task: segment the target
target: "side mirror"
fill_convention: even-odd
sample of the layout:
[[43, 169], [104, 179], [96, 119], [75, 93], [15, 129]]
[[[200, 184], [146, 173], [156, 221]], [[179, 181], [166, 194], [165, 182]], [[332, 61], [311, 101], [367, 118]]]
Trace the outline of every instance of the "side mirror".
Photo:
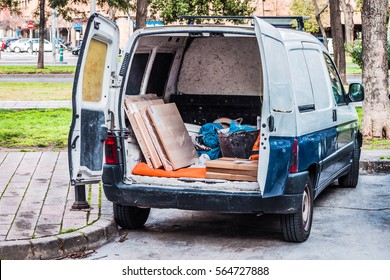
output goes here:
[[364, 100], [364, 88], [362, 84], [358, 83], [352, 83], [349, 85], [348, 98], [350, 102], [360, 102]]

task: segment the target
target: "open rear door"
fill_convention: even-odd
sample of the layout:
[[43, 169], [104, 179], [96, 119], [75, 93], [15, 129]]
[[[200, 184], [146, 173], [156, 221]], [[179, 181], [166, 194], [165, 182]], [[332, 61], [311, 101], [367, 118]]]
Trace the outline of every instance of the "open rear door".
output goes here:
[[262, 66], [262, 74], [263, 80], [262, 85], [263, 103], [262, 107], [259, 160], [258, 182], [260, 186], [261, 194], [265, 197], [282, 194], [284, 183], [287, 179], [289, 158], [282, 158], [279, 156], [288, 154], [282, 151], [284, 146], [272, 139], [288, 135], [295, 135], [295, 124], [292, 116], [293, 106], [291, 79], [289, 71], [289, 64], [286, 50], [280, 33], [276, 28], [254, 15], [253, 19], [255, 27], [255, 32], [259, 47]]
[[101, 179], [103, 163], [103, 153], [104, 141], [107, 136], [108, 127], [110, 126], [110, 99], [113, 99], [113, 93], [115, 85], [119, 48], [119, 31], [117, 26], [112, 22], [97, 13], [90, 17], [83, 40], [77, 65], [72, 95], [72, 103], [73, 111], [71, 124], [68, 141], [68, 151], [70, 176], [72, 185], [78, 185], [89, 183], [99, 182]]

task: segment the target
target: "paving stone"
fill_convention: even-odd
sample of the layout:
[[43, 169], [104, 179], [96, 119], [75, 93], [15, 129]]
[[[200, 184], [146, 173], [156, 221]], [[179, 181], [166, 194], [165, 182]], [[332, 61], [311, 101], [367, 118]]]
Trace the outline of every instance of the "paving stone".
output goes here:
[[17, 228], [12, 226], [6, 238], [6, 240], [10, 241], [11, 240], [17, 240], [30, 239], [33, 237], [34, 231], [35, 230], [31, 229], [21, 230]]
[[64, 212], [64, 205], [57, 204], [53, 204], [47, 205], [49, 204], [44, 204], [42, 208], [41, 215], [54, 214], [62, 215]]
[[25, 194], [27, 185], [23, 187], [22, 188], [22, 184], [20, 187], [16, 187], [8, 186], [8, 188], [4, 191], [3, 196], [4, 197], [17, 197], [22, 198], [24, 195]]
[[52, 224], [61, 224], [62, 222], [63, 217], [63, 213], [53, 213], [49, 214], [42, 214], [40, 215], [38, 220], [37, 225]]
[[8, 153], [6, 152], [0, 152], [0, 165], [6, 157]]
[[51, 236], [56, 235], [60, 233], [61, 224], [38, 224], [36, 227], [35, 232], [34, 234], [36, 238]]
[[26, 198], [21, 202], [20, 206], [19, 211], [39, 210], [40, 211], [42, 207], [43, 201], [34, 201], [26, 200]]
[[70, 219], [64, 218], [62, 222], [62, 226], [61, 230], [63, 231], [74, 230], [82, 228], [86, 226], [87, 225], [87, 221], [85, 216], [83, 219]]
[[1, 223], [0, 230], [0, 235], [5, 236], [6, 236], [11, 226], [11, 223]]
[[22, 198], [12, 197], [2, 197], [0, 201], [0, 213], [5, 214], [14, 214], [16, 213]]
[[15, 217], [15, 213], [7, 214], [1, 212], [0, 215], [0, 224], [2, 228], [4, 226], [2, 225], [11, 224]]

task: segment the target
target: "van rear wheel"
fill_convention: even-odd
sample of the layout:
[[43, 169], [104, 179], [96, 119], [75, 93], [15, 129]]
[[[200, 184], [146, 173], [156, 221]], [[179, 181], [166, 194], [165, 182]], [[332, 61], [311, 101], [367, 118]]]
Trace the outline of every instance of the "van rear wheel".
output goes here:
[[306, 183], [302, 199], [302, 204], [301, 211], [297, 213], [291, 214], [287, 214], [281, 215], [281, 225], [283, 236], [286, 241], [293, 242], [303, 242], [307, 240], [310, 234], [312, 222], [313, 212], [313, 203], [312, 182], [308, 176]]
[[121, 205], [114, 203], [113, 206], [113, 210], [116, 223], [122, 228], [125, 229], [136, 229], [140, 228], [144, 225], [148, 218], [150, 212], [150, 208], [141, 208], [133, 206], [127, 206]]

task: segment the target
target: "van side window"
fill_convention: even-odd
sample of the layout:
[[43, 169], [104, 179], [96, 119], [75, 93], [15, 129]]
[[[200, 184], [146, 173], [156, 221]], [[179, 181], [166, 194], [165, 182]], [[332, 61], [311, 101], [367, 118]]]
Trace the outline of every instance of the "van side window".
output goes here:
[[126, 95], [137, 95], [140, 93], [141, 85], [146, 67], [149, 57], [149, 53], [139, 53], [134, 55], [133, 59], [129, 73], [130, 76], [129, 76], [126, 89]]
[[291, 71], [293, 84], [296, 94], [296, 101], [300, 112], [310, 111], [315, 110], [314, 99], [308, 70], [306, 65], [305, 60], [302, 49], [294, 49], [289, 52], [290, 62]]
[[312, 90], [314, 95], [315, 105], [316, 110], [326, 109], [330, 107], [330, 99], [328, 93], [327, 95], [328, 89], [326, 78], [325, 74], [328, 75], [327, 71], [322, 67], [321, 54], [320, 52], [314, 49], [304, 49], [304, 54], [312, 86]]
[[346, 104], [345, 100], [344, 99], [344, 89], [341, 81], [338, 75], [337, 71], [330, 58], [325, 54], [324, 55], [324, 56], [328, 70], [328, 71], [330, 78], [332, 89], [337, 105]]

